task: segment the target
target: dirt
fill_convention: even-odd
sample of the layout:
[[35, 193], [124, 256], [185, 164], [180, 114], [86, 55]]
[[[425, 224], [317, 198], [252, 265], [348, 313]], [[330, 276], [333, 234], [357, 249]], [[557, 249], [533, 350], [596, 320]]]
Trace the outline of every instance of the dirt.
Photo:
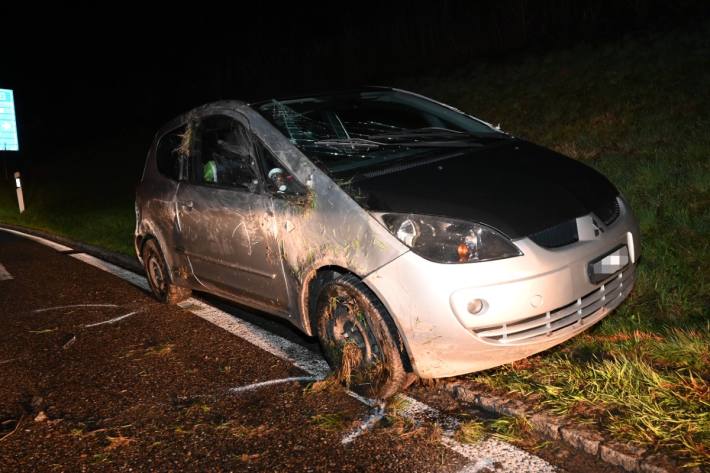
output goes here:
[[[159, 304], [146, 293], [117, 278], [40, 245], [0, 232], [0, 261], [15, 278], [0, 284], [0, 471], [181, 471], [457, 471], [464, 463], [463, 459], [426, 435], [402, 435], [396, 430], [379, 426], [345, 446], [340, 440], [368, 415], [368, 408], [338, 389], [311, 390], [303, 383], [291, 382], [235, 394], [228, 389], [257, 382], [306, 375], [295, 367], [179, 308]], [[117, 307], [76, 307], [42, 310], [75, 304], [113, 304]], [[339, 419], [325, 424], [322, 419]], [[111, 323], [103, 323], [127, 315]]]
[[[561, 441], [554, 441], [530, 431], [521, 432], [520, 438], [514, 441], [505, 440], [543, 459], [565, 471], [577, 473], [627, 473], [624, 469], [610, 465], [597, 458], [579, 450], [573, 448]], [[469, 404], [458, 401], [443, 387], [444, 380], [420, 382], [410, 388], [411, 395], [433, 407], [465, 421], [473, 418], [484, 421], [493, 419], [497, 416], [479, 409]], [[488, 435], [492, 434], [489, 429]]]

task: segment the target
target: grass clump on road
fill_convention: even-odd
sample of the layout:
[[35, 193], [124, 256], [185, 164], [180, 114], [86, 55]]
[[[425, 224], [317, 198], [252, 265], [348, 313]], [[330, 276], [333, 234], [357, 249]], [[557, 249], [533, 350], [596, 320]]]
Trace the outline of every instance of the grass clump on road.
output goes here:
[[461, 423], [456, 431], [454, 435], [454, 439], [465, 444], [473, 444], [485, 438], [486, 430], [485, 424], [481, 421], [475, 420], [470, 420]]
[[310, 420], [312, 424], [324, 430], [329, 431], [339, 431], [343, 429], [345, 424], [345, 421], [342, 414], [336, 413], [327, 413], [325, 414], [319, 414], [312, 416]]

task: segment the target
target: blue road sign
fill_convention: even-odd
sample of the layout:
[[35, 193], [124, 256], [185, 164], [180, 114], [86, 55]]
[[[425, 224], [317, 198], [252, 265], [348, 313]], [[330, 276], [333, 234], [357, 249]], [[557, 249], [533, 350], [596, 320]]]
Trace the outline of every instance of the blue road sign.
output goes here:
[[9, 89], [0, 89], [0, 151], [19, 151], [19, 146], [13, 94], [13, 91]]

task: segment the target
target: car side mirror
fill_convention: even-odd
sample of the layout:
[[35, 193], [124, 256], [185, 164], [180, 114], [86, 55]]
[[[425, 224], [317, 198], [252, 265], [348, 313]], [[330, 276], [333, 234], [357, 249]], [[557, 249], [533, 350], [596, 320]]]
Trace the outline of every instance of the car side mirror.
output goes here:
[[267, 179], [268, 188], [277, 196], [282, 196], [291, 200], [298, 201], [299, 197], [303, 197], [307, 195], [306, 189], [291, 175], [283, 169], [279, 167], [275, 167], [268, 172]]

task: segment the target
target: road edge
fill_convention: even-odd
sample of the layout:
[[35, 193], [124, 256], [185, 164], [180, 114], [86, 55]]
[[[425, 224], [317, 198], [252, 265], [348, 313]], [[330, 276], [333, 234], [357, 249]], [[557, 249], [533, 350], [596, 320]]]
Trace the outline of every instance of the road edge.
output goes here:
[[[572, 448], [586, 453], [608, 464], [620, 467], [630, 472], [649, 473], [675, 473], [681, 470], [668, 456], [632, 446], [603, 436], [600, 432], [576, 428], [572, 419], [551, 414], [539, 408], [534, 408], [519, 400], [504, 397], [494, 394], [489, 391], [468, 386], [463, 381], [449, 381], [444, 384], [445, 389], [457, 400], [468, 403], [486, 412], [497, 415], [516, 417], [524, 420], [536, 433], [553, 440], [563, 442]], [[701, 473], [698, 467], [682, 470], [689, 473]], [[659, 466], [659, 464], [675, 465], [672, 467]]]
[[122, 268], [132, 271], [141, 275], [145, 275], [143, 267], [135, 256], [133, 257], [109, 250], [93, 245], [85, 243], [38, 229], [12, 224], [0, 223], [0, 228], [4, 228], [24, 233], [49, 240], [71, 247], [72, 252], [79, 252], [88, 254], [104, 260]]

